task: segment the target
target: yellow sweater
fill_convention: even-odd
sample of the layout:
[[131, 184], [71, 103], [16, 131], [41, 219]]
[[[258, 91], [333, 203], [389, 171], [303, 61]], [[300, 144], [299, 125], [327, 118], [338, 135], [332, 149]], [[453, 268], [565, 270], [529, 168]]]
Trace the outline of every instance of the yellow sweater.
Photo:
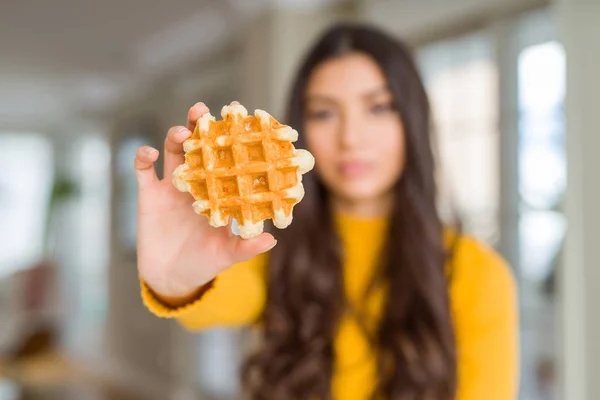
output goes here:
[[[511, 400], [516, 398], [518, 375], [518, 325], [515, 281], [509, 268], [498, 255], [472, 238], [462, 237], [459, 242], [454, 259], [450, 289], [451, 305], [457, 340], [459, 364], [459, 386], [457, 400]], [[264, 272], [267, 256], [262, 255], [250, 261], [235, 265], [218, 276], [214, 287], [193, 303], [176, 309], [166, 307], [154, 298], [146, 286], [142, 283], [142, 298], [148, 309], [159, 317], [174, 318], [188, 330], [197, 330], [217, 326], [237, 326], [255, 323], [263, 311], [266, 295]], [[340, 400], [366, 400], [376, 381], [376, 363], [367, 341], [355, 320], [349, 316], [343, 318], [335, 344], [336, 363], [333, 387], [334, 398]], [[344, 273], [346, 293], [350, 302], [356, 302], [375, 266], [384, 242], [387, 223], [385, 219], [372, 220], [338, 217], [338, 226], [345, 250]], [[366, 307], [377, 315], [384, 297], [376, 294]]]

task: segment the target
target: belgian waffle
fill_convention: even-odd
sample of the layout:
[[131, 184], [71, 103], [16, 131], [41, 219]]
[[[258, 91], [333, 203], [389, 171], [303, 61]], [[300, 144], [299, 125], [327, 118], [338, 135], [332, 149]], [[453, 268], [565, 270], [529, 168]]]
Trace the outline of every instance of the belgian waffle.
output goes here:
[[291, 224], [293, 207], [303, 199], [302, 175], [314, 168], [314, 158], [307, 150], [295, 149], [293, 144], [298, 138], [298, 131], [280, 123], [264, 110], [256, 110], [254, 116], [250, 116], [242, 105], [232, 103], [221, 110], [222, 121], [218, 121], [209, 113], [203, 115], [198, 121], [193, 133], [183, 144], [186, 162], [177, 167], [173, 174], [173, 183], [178, 190], [191, 193], [195, 200], [193, 207], [196, 213], [206, 216], [213, 227], [226, 226], [233, 217], [238, 223], [238, 230], [241, 238], [251, 238], [263, 232], [265, 219], [272, 219], [276, 227], [282, 229]]

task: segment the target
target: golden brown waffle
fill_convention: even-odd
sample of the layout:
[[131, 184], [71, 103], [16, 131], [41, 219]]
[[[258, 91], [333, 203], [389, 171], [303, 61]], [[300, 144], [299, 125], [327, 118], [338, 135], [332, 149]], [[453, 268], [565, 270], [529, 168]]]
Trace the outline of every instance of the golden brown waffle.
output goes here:
[[248, 116], [247, 110], [241, 105], [232, 103], [221, 110], [222, 121], [217, 121], [209, 112], [200, 118], [192, 135], [184, 142], [185, 162], [173, 172], [173, 183], [178, 190], [191, 193], [195, 200], [193, 207], [197, 214], [207, 215], [210, 225], [215, 227], [226, 226], [233, 217], [238, 223], [238, 230], [241, 238], [250, 238], [263, 232], [265, 219], [272, 219], [276, 227], [282, 229], [291, 224], [293, 208], [303, 197], [302, 175], [314, 167], [314, 158], [308, 151], [295, 149], [292, 143], [298, 139], [298, 133], [290, 127], [281, 124], [265, 111], [256, 110], [254, 116]]

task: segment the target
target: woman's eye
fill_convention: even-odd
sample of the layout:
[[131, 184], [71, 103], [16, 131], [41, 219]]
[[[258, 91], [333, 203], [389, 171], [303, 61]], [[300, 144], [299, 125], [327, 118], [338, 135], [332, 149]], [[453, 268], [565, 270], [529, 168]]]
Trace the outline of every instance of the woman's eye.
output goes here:
[[332, 117], [333, 116], [333, 112], [329, 110], [322, 110], [318, 111], [308, 112], [308, 118], [311, 119], [320, 120], [324, 120]]
[[375, 105], [371, 107], [370, 111], [374, 114], [379, 114], [387, 112], [392, 110], [392, 105], [389, 103], [381, 103]]

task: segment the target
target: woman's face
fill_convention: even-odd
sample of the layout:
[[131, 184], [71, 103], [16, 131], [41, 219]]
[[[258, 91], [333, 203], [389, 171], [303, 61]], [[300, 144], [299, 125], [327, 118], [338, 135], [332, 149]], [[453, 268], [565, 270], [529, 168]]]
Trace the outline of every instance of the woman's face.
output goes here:
[[398, 113], [394, 110], [392, 93], [388, 89], [385, 77], [374, 60], [362, 53], [351, 53], [342, 57], [329, 60], [317, 67], [309, 80], [306, 95], [306, 115], [305, 126], [307, 146], [316, 158], [315, 168], [321, 179], [331, 192], [336, 200], [351, 204], [355, 202], [377, 201], [390, 195], [392, 189], [402, 172], [405, 158], [403, 126]]

